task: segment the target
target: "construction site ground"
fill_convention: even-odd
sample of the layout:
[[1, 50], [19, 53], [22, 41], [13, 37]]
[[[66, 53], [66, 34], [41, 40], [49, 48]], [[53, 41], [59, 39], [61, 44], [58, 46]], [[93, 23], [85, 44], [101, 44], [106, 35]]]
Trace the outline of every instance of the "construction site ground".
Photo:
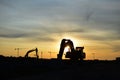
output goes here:
[[0, 80], [119, 80], [120, 78], [120, 61], [112, 60], [114, 61], [100, 60], [93, 60], [75, 61], [66, 60], [48, 59], [43, 59], [27, 58], [21, 58], [5, 57], [1, 57], [0, 60]]

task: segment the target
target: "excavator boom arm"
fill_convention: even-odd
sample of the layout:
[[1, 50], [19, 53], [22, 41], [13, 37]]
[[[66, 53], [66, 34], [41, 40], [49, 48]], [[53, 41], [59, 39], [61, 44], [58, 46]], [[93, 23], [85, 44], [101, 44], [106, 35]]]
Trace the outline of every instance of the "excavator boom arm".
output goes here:
[[38, 49], [36, 48], [28, 51], [27, 52], [25, 56], [25, 58], [27, 58], [29, 54], [30, 53], [34, 51], [36, 51], [36, 57], [38, 58], [39, 57], [38, 54]]
[[61, 41], [59, 53], [57, 56], [58, 59], [62, 59], [62, 57], [64, 50], [66, 46], [69, 46], [71, 50], [71, 52], [74, 51], [74, 46], [72, 41], [68, 39], [64, 39]]

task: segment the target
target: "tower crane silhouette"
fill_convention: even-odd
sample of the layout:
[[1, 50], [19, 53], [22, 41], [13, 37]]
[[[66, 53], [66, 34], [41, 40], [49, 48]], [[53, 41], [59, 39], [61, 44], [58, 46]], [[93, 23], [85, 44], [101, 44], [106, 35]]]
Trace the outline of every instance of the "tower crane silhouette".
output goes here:
[[17, 57], [19, 57], [19, 53], [21, 49], [26, 49], [24, 48], [15, 48], [16, 51], [17, 49]]

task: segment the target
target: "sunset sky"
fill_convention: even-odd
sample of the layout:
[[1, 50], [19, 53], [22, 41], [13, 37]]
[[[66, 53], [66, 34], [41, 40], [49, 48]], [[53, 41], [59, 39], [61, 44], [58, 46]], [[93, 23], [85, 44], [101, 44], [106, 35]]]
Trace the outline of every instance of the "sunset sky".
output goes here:
[[[58, 51], [59, 53], [60, 41], [64, 38], [68, 38], [72, 40], [75, 46], [83, 46], [85, 47], [84, 51], [86, 52], [86, 59], [93, 59], [93, 55], [97, 59], [101, 59], [105, 60], [114, 59], [117, 57], [120, 57], [120, 0], [0, 0], [0, 55], [9, 56], [17, 56], [17, 52], [14, 48], [21, 48], [19, 54], [19, 56], [24, 56], [26, 52], [27, 51], [36, 47], [39, 49], [39, 55], [41, 58], [41, 52], [43, 52], [42, 58], [56, 58], [57, 56]], [[53, 52], [50, 57], [49, 51]], [[33, 54], [29, 55], [33, 57]]]

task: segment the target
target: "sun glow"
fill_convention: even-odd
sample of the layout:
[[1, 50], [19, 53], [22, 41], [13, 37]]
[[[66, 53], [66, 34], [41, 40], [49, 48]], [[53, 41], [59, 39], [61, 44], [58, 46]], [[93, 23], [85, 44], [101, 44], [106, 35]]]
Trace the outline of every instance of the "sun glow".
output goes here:
[[73, 41], [74, 47], [79, 46], [84, 46], [84, 44], [83, 40], [81, 40], [75, 37], [71, 37], [73, 36], [69, 34], [64, 34], [62, 38], [67, 39], [71, 39], [69, 40]]
[[70, 51], [70, 47], [68, 46], [66, 46], [64, 51], [66, 52]]

